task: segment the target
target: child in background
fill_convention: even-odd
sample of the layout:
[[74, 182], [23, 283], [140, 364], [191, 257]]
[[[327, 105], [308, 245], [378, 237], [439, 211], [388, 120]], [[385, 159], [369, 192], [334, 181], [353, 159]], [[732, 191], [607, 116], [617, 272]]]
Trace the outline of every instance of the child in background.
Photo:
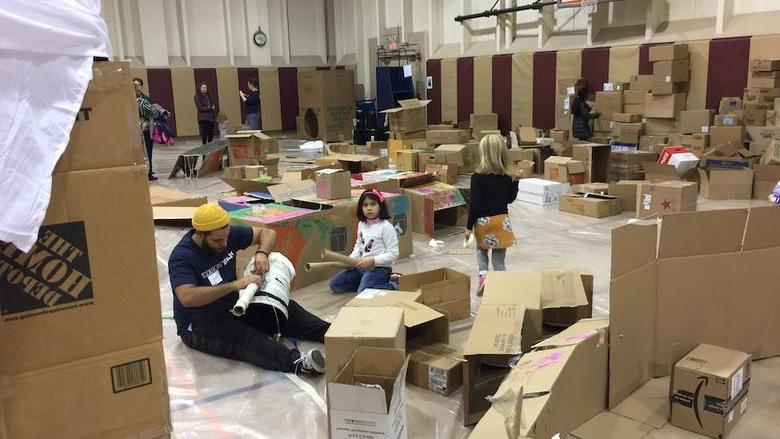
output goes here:
[[483, 137], [479, 144], [480, 162], [474, 174], [472, 174], [470, 188], [470, 205], [465, 240], [469, 239], [473, 231], [477, 248], [477, 258], [479, 274], [479, 294], [481, 294], [483, 283], [489, 267], [489, 252], [491, 253], [493, 269], [497, 271], [506, 271], [505, 260], [506, 249], [516, 243], [508, 213], [508, 206], [516, 199], [518, 191], [517, 179], [514, 171], [509, 168], [508, 155], [505, 143], [499, 135], [494, 134]]
[[377, 189], [363, 191], [358, 201], [357, 216], [359, 220], [355, 246], [350, 256], [360, 261], [356, 267], [343, 270], [336, 275], [330, 282], [330, 289], [335, 293], [360, 292], [367, 288], [390, 290], [397, 290], [399, 285], [391, 278], [393, 262], [398, 258], [399, 252], [398, 237], [392, 224], [388, 221], [390, 217], [384, 197]]
[[228, 122], [226, 114], [223, 112], [219, 112], [217, 116], [217, 120], [219, 133], [219, 137], [220, 139], [224, 139], [226, 137], [227, 133], [227, 126]]

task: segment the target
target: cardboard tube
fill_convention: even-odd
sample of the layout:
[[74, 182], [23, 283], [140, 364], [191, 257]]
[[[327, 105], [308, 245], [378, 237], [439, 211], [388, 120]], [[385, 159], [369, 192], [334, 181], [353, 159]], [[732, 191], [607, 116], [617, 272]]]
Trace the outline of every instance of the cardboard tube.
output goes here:
[[352, 266], [339, 262], [329, 261], [327, 262], [314, 262], [305, 264], [304, 269], [307, 272], [315, 272], [325, 270], [345, 268], [349, 268]]
[[326, 261], [335, 262], [339, 262], [349, 267], [354, 267], [359, 262], [357, 259], [349, 257], [339, 253], [328, 250], [323, 250], [321, 254], [322, 259]]
[[231, 310], [231, 313], [236, 316], [243, 316], [247, 308], [252, 301], [255, 294], [259, 288], [258, 284], [252, 283], [244, 289], [239, 292], [239, 299]]

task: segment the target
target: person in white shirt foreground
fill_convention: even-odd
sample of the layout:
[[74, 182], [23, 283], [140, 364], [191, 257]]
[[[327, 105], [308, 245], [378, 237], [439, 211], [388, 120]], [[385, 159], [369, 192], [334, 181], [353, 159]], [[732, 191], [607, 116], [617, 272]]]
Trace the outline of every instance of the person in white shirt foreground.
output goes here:
[[357, 215], [359, 220], [356, 243], [350, 257], [359, 259], [358, 264], [353, 268], [342, 270], [330, 281], [330, 289], [335, 293], [360, 292], [367, 288], [390, 290], [398, 290], [396, 279], [391, 279], [393, 263], [399, 256], [398, 239], [394, 226], [389, 221], [390, 217], [384, 196], [376, 189], [363, 191], [358, 201]]

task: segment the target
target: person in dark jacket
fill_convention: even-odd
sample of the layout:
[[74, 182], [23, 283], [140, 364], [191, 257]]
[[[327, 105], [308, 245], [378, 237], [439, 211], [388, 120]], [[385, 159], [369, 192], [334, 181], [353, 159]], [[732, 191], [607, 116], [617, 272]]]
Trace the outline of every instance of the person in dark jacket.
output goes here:
[[250, 79], [247, 84], [250, 91], [247, 95], [244, 91], [239, 91], [241, 98], [245, 105], [246, 125], [253, 130], [260, 130], [260, 101], [259, 84], [258, 79]]
[[208, 91], [207, 83], [202, 82], [198, 93], [194, 96], [194, 100], [198, 113], [199, 129], [203, 145], [213, 140], [214, 124], [216, 112], [216, 107]]
[[153, 117], [153, 113], [151, 101], [149, 97], [143, 93], [143, 89], [144, 81], [137, 77], [133, 79], [137, 103], [139, 108], [140, 127], [145, 146], [148, 163], [148, 180], [152, 181], [158, 179], [153, 174], [152, 164], [153, 144], [152, 133]]
[[589, 140], [592, 136], [592, 131], [590, 125], [590, 120], [600, 117], [600, 114], [592, 111], [591, 107], [587, 103], [588, 89], [582, 86], [577, 92], [577, 94], [570, 104], [571, 114], [573, 115], [572, 130], [572, 136], [580, 140]]

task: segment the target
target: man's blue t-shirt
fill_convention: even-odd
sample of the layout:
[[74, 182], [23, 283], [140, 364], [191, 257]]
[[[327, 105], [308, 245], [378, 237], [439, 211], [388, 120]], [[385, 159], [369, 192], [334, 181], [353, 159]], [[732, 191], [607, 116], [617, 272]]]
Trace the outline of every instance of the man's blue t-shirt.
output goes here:
[[[248, 227], [230, 226], [226, 249], [219, 254], [215, 254], [197, 245], [193, 240], [194, 229], [187, 233], [176, 246], [171, 253], [169, 260], [169, 275], [171, 286], [173, 291], [179, 286], [187, 284], [198, 286], [213, 286], [231, 282], [237, 279], [236, 272], [236, 256], [238, 251], [245, 249], [251, 245], [254, 231]], [[203, 306], [186, 308], [173, 292], [173, 311], [179, 333], [183, 332], [190, 323], [190, 315], [209, 312], [217, 312], [228, 313], [239, 297], [237, 292], [232, 292], [209, 304]]]

